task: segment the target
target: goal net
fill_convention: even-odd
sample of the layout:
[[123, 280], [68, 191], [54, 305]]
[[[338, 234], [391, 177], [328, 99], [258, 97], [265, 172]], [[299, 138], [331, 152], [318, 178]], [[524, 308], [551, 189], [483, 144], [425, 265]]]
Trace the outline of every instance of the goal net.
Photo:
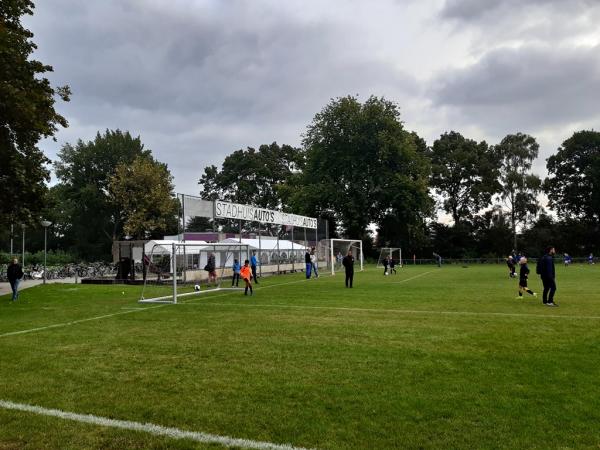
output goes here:
[[377, 268], [381, 268], [384, 267], [384, 260], [387, 259], [393, 261], [395, 266], [402, 267], [402, 252], [401, 248], [381, 248], [377, 264]]
[[360, 240], [336, 239], [330, 239], [329, 245], [331, 266], [331, 271], [332, 275], [339, 271], [343, 270], [342, 259], [351, 252], [355, 260], [355, 266], [359, 266], [361, 271], [364, 269], [364, 262], [362, 241]]
[[139, 303], [177, 303], [179, 298], [223, 290], [243, 290], [243, 281], [235, 282], [233, 266], [236, 261], [243, 267], [245, 259], [250, 259], [249, 245], [237, 243], [184, 243], [175, 241], [169, 242], [162, 241], [159, 245], [150, 241], [147, 245], [143, 264], [144, 281]]

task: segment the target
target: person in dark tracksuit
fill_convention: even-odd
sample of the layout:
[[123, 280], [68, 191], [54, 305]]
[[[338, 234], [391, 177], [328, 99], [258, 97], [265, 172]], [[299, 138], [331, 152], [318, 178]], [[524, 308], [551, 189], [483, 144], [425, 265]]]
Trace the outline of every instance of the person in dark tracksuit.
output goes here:
[[347, 255], [343, 258], [342, 263], [345, 269], [345, 286], [351, 288], [353, 287], [354, 263], [354, 258], [350, 249]]
[[384, 271], [384, 275], [388, 275], [388, 265], [389, 261], [387, 257], [383, 260]]
[[24, 275], [21, 267], [18, 263], [18, 259], [13, 257], [12, 263], [8, 265], [7, 270], [7, 277], [9, 281], [12, 291], [12, 301], [18, 300], [18, 289], [20, 282]]
[[537, 271], [541, 278], [544, 287], [542, 299], [543, 299], [543, 304], [547, 306], [559, 306], [554, 303], [554, 296], [556, 291], [555, 274], [555, 266], [553, 257], [555, 253], [554, 247], [548, 247], [545, 254], [542, 257], [538, 263]]

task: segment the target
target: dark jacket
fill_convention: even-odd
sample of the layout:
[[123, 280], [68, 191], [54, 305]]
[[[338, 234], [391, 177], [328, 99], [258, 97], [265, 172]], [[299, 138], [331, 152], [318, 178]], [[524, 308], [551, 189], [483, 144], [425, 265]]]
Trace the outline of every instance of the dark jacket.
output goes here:
[[523, 281], [528, 279], [528, 274], [530, 273], [530, 269], [528, 268], [527, 264], [522, 264], [519, 272], [520, 280], [524, 280]]
[[305, 263], [307, 264], [311, 264], [310, 254], [311, 253], [307, 252], [305, 254]]
[[216, 259], [214, 255], [210, 255], [208, 258], [206, 268], [206, 270], [210, 272], [215, 271], [216, 267]]
[[342, 263], [342, 264], [345, 268], [346, 272], [353, 272], [354, 270], [354, 257], [350, 255], [348, 255], [343, 258]]
[[12, 264], [12, 263], [8, 266], [7, 271], [7, 277], [10, 282], [13, 282], [18, 279], [20, 279], [24, 276], [21, 266], [18, 264]]
[[542, 278], [551, 279], [555, 279], [555, 268], [553, 256], [549, 254], [545, 254], [541, 259], [539, 267], [539, 273]]

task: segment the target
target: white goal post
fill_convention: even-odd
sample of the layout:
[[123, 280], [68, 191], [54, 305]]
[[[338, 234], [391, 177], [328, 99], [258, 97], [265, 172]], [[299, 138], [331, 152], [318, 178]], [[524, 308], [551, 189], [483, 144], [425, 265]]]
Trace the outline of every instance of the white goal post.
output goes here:
[[380, 253], [376, 267], [379, 268], [383, 267], [383, 260], [389, 257], [396, 262], [398, 266], [402, 267], [402, 248], [385, 247], [380, 249]]
[[341, 259], [347, 255], [351, 250], [356, 260], [360, 261], [360, 271], [364, 270], [364, 260], [362, 240], [340, 239], [330, 239], [330, 248], [331, 274], [335, 276], [336, 266], [339, 270], [341, 267]]
[[150, 248], [146, 249], [146, 258], [143, 262], [144, 268], [144, 281], [139, 303], [169, 303], [176, 304], [178, 299], [185, 296], [193, 296], [223, 290], [244, 290], [233, 282], [233, 264], [236, 259], [242, 267], [246, 259], [250, 259], [250, 245], [238, 243], [208, 243], [204, 242], [190, 243], [177, 242], [154, 244], [150, 241]]

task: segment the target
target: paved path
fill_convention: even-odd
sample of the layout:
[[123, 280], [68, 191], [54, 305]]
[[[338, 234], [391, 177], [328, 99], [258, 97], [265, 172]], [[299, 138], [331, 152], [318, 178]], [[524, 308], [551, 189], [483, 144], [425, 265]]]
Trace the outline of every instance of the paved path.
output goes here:
[[[26, 280], [21, 282], [19, 286], [19, 291], [31, 287], [43, 284], [43, 280], [39, 280]], [[12, 293], [12, 291], [9, 282], [0, 282], [0, 296]], [[57, 279], [47, 280], [46, 283], [65, 283], [74, 284], [77, 278], [65, 278], [63, 279]], [[80, 277], [78, 280], [80, 281]]]

